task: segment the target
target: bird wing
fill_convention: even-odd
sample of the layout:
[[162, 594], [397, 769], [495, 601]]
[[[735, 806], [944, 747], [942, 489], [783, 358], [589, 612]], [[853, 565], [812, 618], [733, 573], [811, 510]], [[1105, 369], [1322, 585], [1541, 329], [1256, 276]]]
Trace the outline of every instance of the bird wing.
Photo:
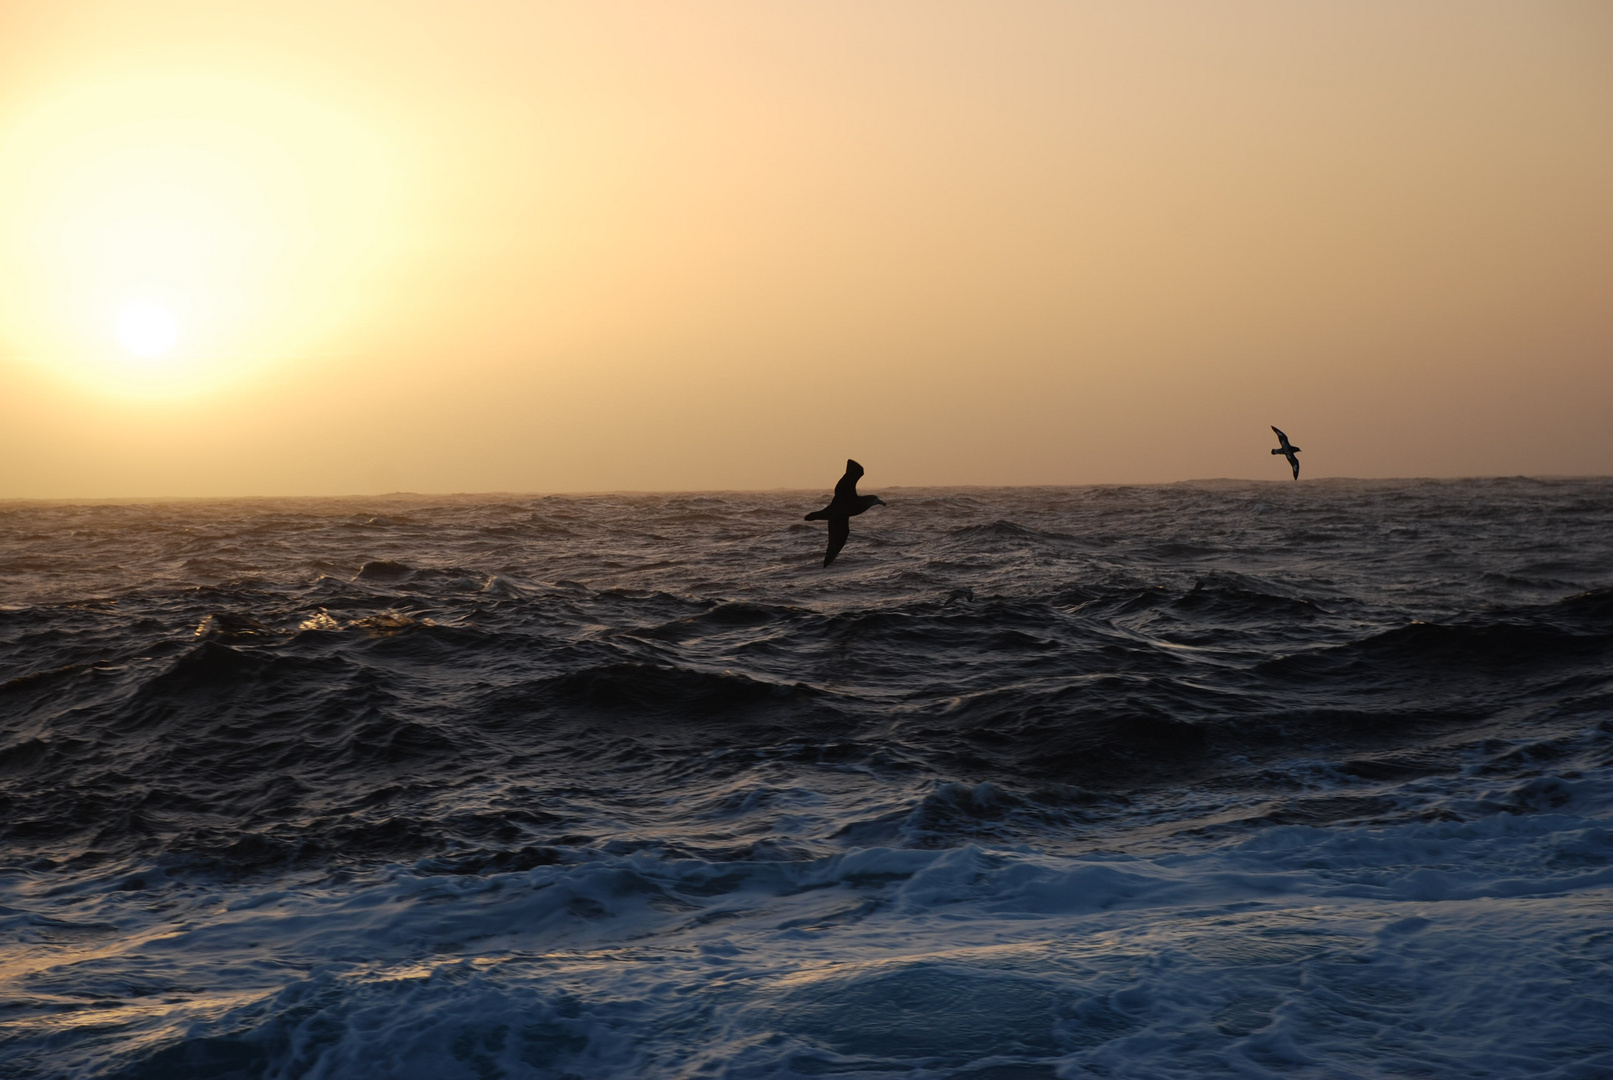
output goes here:
[[1290, 446], [1289, 440], [1285, 433], [1273, 426], [1272, 429], [1279, 439], [1281, 445], [1285, 450]]
[[828, 537], [828, 544], [823, 564], [826, 569], [830, 565], [849, 539], [849, 519], [845, 517], [836, 517], [829, 520]]
[[1293, 477], [1296, 481], [1299, 477], [1300, 465], [1296, 454], [1291, 453], [1287, 455], [1293, 469]]
[[864, 469], [856, 461], [848, 459], [846, 471], [835, 487], [834, 500], [837, 502], [848, 503], [855, 500], [857, 494], [856, 489], [857, 482], [864, 474]]

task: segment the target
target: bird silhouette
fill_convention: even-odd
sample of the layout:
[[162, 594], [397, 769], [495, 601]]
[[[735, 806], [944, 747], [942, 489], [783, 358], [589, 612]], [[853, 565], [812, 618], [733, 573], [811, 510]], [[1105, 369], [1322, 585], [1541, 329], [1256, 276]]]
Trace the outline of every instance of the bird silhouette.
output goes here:
[[848, 459], [845, 473], [836, 485], [831, 502], [823, 509], [805, 515], [805, 521], [825, 520], [829, 522], [827, 548], [823, 564], [825, 569], [832, 563], [847, 541], [849, 534], [849, 519], [864, 512], [874, 505], [886, 505], [879, 497], [871, 495], [859, 495], [856, 490], [857, 481], [864, 475], [864, 468], [854, 460]]
[[1300, 467], [1297, 456], [1301, 448], [1291, 445], [1289, 440], [1285, 433], [1273, 426], [1272, 427], [1280, 442], [1280, 447], [1271, 450], [1271, 454], [1285, 456], [1291, 465], [1293, 472], [1293, 479], [1298, 480]]

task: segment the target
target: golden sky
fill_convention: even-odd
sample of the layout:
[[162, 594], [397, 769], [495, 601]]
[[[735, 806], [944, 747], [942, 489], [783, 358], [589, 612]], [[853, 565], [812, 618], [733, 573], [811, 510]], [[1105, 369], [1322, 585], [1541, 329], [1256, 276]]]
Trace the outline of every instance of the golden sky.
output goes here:
[[831, 487], [848, 455], [867, 466], [865, 485], [1152, 482], [1214, 477], [1285, 478], [1268, 424], [1294, 437], [1308, 477], [1613, 473], [1613, 6], [1602, 3], [1370, 2], [723, 2], [0, 0], [0, 498]]

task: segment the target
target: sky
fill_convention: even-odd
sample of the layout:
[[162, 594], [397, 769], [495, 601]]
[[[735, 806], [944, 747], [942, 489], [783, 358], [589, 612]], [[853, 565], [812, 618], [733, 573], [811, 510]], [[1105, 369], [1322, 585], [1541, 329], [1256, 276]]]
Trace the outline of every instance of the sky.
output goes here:
[[1147, 483], [1223, 477], [1286, 480], [1270, 424], [1302, 446], [1303, 478], [1613, 474], [1613, 5], [1585, 2], [1142, 2], [883, 0], [722, 2], [0, 0], [0, 498], [830, 488], [849, 455], [867, 467], [865, 486]]

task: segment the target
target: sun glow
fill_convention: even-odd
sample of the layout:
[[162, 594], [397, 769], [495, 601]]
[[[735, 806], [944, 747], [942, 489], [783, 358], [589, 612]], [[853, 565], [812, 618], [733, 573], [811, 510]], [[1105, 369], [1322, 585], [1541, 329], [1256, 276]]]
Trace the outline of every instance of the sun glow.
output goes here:
[[85, 84], [38, 102], [19, 124], [0, 134], [0, 193], [10, 214], [0, 225], [0, 328], [19, 352], [63, 374], [112, 390], [165, 394], [203, 389], [316, 345], [353, 305], [385, 218], [390, 190], [381, 147], [373, 131], [331, 107], [262, 83], [222, 77], [129, 78]]

